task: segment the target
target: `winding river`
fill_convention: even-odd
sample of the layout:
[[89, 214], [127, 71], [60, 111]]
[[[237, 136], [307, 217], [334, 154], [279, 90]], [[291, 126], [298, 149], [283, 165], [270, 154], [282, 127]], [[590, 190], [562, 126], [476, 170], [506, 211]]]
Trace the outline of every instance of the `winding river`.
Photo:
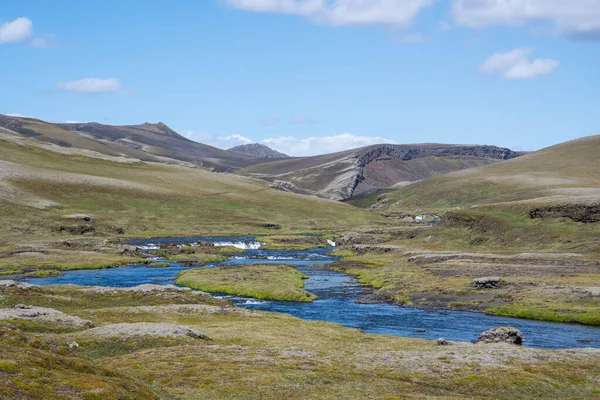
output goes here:
[[[474, 341], [480, 332], [494, 327], [509, 325], [520, 329], [526, 339], [525, 345], [530, 347], [555, 349], [562, 348], [600, 347], [600, 328], [574, 324], [551, 323], [490, 316], [478, 313], [453, 311], [431, 311], [412, 308], [406, 308], [385, 304], [360, 304], [355, 302], [369, 290], [359, 284], [354, 277], [318, 267], [333, 262], [336, 258], [327, 254], [332, 249], [316, 249], [301, 251], [262, 250], [252, 237], [234, 237], [230, 238], [214, 237], [159, 239], [131, 242], [143, 249], [152, 249], [163, 243], [193, 243], [199, 240], [209, 241], [219, 245], [234, 245], [247, 250], [230, 258], [225, 264], [241, 264], [272, 263], [293, 265], [308, 276], [305, 289], [320, 296], [314, 303], [297, 303], [260, 300], [214, 294], [218, 297], [228, 297], [239, 307], [256, 310], [285, 313], [307, 320], [323, 320], [354, 328], [358, 328], [370, 333], [429, 339], [444, 338], [457, 341]], [[71, 271], [56, 277], [31, 279], [30, 283], [42, 285], [69, 284], [92, 286], [130, 287], [146, 283], [159, 284], [172, 284], [180, 270], [190, 269], [173, 262], [169, 268], [151, 268], [144, 265], [133, 265], [128, 267], [100, 270]], [[220, 264], [209, 264], [205, 267], [213, 267]]]

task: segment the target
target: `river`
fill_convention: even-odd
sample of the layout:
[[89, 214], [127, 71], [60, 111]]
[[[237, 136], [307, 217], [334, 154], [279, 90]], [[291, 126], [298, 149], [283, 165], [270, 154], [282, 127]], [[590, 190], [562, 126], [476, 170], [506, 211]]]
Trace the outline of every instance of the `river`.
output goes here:
[[[228, 297], [239, 307], [256, 310], [285, 313], [307, 320], [323, 320], [373, 333], [435, 340], [441, 337], [456, 341], [474, 341], [481, 331], [500, 326], [514, 326], [521, 330], [526, 340], [525, 346], [550, 349], [592, 347], [600, 348], [600, 328], [575, 324], [563, 324], [490, 316], [478, 313], [455, 311], [433, 311], [382, 304], [360, 304], [355, 301], [371, 290], [359, 284], [355, 278], [342, 273], [331, 271], [318, 267], [338, 260], [328, 254], [331, 249], [315, 249], [300, 251], [262, 250], [252, 237], [203, 237], [199, 238], [156, 239], [145, 241], [135, 241], [131, 243], [146, 249], [154, 248], [163, 243], [193, 243], [199, 240], [209, 241], [220, 245], [234, 245], [245, 248], [245, 252], [237, 254], [223, 264], [241, 264], [272, 263], [293, 265], [309, 277], [304, 289], [319, 296], [319, 300], [312, 303], [300, 303], [267, 301], [215, 294], [216, 297]], [[150, 268], [144, 264], [112, 269], [71, 271], [57, 277], [28, 279], [30, 283], [41, 285], [70, 284], [89, 286], [129, 287], [147, 283], [158, 284], [172, 284], [180, 271], [191, 268], [172, 263], [169, 268]], [[205, 267], [215, 267], [218, 262]]]

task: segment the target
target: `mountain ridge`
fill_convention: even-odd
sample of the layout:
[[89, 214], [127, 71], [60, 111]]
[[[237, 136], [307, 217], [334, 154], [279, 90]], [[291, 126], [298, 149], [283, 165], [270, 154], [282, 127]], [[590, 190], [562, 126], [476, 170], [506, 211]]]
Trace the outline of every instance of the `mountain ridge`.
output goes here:
[[526, 153], [512, 151], [507, 148], [485, 145], [430, 144], [397, 145], [385, 144], [371, 146], [318, 156], [275, 161], [267, 164], [257, 164], [241, 169], [239, 173], [262, 179], [281, 182], [290, 187], [295, 187], [299, 190], [309, 190], [320, 196], [338, 200], [343, 200], [368, 191], [387, 188], [404, 181], [412, 182], [459, 170], [477, 167], [521, 156]]
[[227, 150], [232, 152], [244, 154], [257, 158], [272, 159], [277, 159], [292, 158], [287, 155], [277, 151], [265, 145], [257, 143], [252, 143], [250, 144], [238, 145]]

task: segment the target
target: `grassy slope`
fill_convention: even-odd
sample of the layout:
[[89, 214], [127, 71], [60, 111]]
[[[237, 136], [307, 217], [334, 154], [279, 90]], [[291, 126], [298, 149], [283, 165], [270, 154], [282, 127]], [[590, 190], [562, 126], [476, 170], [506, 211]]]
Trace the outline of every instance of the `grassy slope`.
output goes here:
[[[233, 399], [440, 399], [491, 399], [566, 398], [593, 399], [598, 397], [597, 377], [600, 373], [600, 354], [595, 350], [539, 351], [509, 346], [477, 345], [466, 343], [440, 347], [429, 341], [368, 334], [329, 323], [304, 321], [286, 315], [246, 311], [230, 307], [226, 303], [189, 293], [92, 293], [79, 288], [64, 286], [24, 290], [0, 288], [0, 307], [25, 304], [54, 308], [92, 321], [97, 326], [122, 322], [153, 322], [183, 324], [203, 332], [211, 340], [165, 339], [144, 337], [114, 338], [93, 337], [77, 331], [60, 331], [60, 326], [52, 327], [24, 321], [6, 321], [0, 328], [0, 397], [39, 399], [53, 398], [94, 399], [138, 398]], [[177, 304], [196, 304], [201, 309], [191, 313], [187, 305], [178, 309]], [[69, 349], [68, 343], [79, 342], [79, 349]]]
[[[178, 134], [163, 124], [145, 124], [133, 126], [113, 126], [94, 123], [56, 124], [30, 118], [11, 117], [0, 115], [0, 127], [4, 126], [15, 132], [20, 136], [30, 138], [42, 143], [52, 143], [65, 148], [74, 148], [92, 151], [111, 156], [123, 156], [136, 158], [146, 161], [154, 161], [178, 164], [192, 163], [202, 165], [208, 168], [215, 167], [222, 169], [235, 168], [246, 165], [251, 162], [246, 155], [230, 152], [192, 141]], [[130, 146], [124, 144], [129, 142]]]
[[600, 200], [600, 135], [580, 139], [555, 146], [511, 160], [476, 169], [466, 170], [422, 181], [397, 190], [389, 194], [390, 200], [384, 211], [424, 209], [433, 209], [502, 203], [529, 200], [533, 200], [537, 203], [548, 203], [593, 200]]
[[[2, 222], [0, 226], [0, 236], [19, 238], [25, 230], [31, 236], [49, 237], [51, 226], [65, 224], [62, 215], [78, 213], [90, 214], [95, 217], [97, 230], [107, 233], [118, 226], [124, 228], [127, 236], [158, 236], [215, 233], [246, 233], [264, 230], [261, 225], [267, 222], [277, 223], [286, 229], [342, 229], [348, 226], [381, 222], [377, 216], [334, 202], [291, 194], [269, 189], [266, 185], [233, 175], [212, 173], [197, 169], [144, 163], [126, 164], [82, 157], [61, 155], [48, 151], [3, 142], [0, 151], [0, 159], [10, 168], [0, 178], [5, 185], [0, 192]], [[43, 207], [43, 200], [55, 203], [54, 207]], [[15, 189], [20, 196], [14, 202]]]
[[307, 278], [306, 276], [292, 267], [281, 265], [259, 265], [239, 266], [230, 267], [204, 268], [182, 271], [178, 277], [175, 284], [214, 293], [222, 293], [270, 300], [304, 302], [311, 302], [317, 297], [301, 288], [305, 287], [303, 280]]

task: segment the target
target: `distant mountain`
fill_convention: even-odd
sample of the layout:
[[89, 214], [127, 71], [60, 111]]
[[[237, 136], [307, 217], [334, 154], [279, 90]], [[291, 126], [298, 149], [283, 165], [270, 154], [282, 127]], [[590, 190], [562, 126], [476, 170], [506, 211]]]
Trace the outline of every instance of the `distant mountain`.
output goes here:
[[254, 158], [273, 159], [291, 158], [287, 155], [279, 152], [272, 149], [267, 146], [261, 144], [253, 143], [252, 144], [248, 144], [236, 146], [232, 148], [228, 149], [228, 151], [244, 154], [250, 156]]
[[430, 144], [400, 145], [386, 145], [377, 145], [320, 156], [283, 160], [253, 165], [238, 171], [239, 173], [273, 182], [277, 186], [301, 193], [310, 193], [336, 200], [343, 200], [357, 195], [425, 179], [460, 170], [478, 167], [521, 156], [522, 154], [509, 149], [492, 146]]
[[37, 119], [0, 115], [0, 127], [19, 135], [44, 143], [50, 143], [63, 147], [70, 147], [83, 149], [114, 157], [125, 157], [148, 161], [168, 163], [188, 163], [202, 166], [219, 172], [224, 171], [232, 172], [239, 168], [244, 167], [256, 162], [252, 157], [244, 154], [231, 152], [195, 142], [179, 134], [161, 122], [155, 124], [145, 123], [139, 125], [115, 126], [96, 123], [61, 123], [57, 124], [43, 121]]

